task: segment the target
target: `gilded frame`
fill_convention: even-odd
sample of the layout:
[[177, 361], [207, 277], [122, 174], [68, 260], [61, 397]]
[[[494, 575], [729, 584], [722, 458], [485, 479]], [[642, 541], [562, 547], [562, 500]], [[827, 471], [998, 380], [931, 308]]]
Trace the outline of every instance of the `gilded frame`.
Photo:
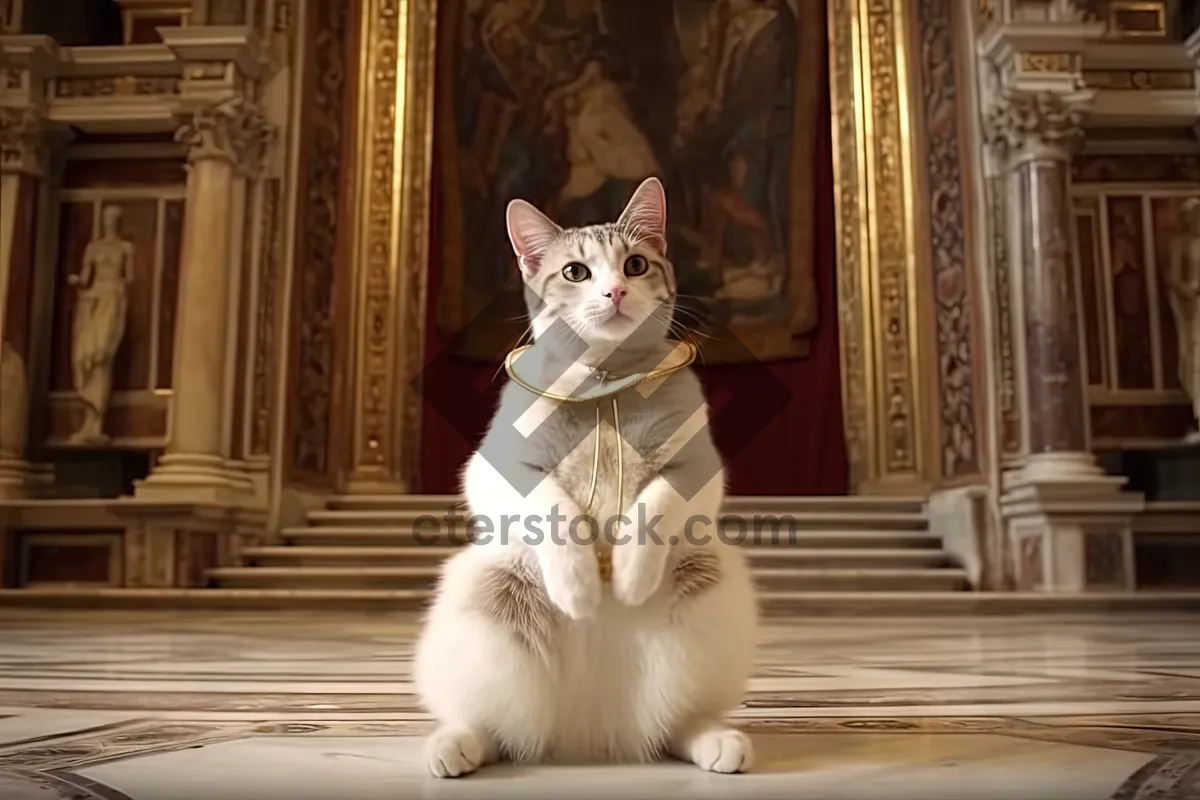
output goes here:
[[[925, 420], [918, 308], [918, 237], [916, 232], [909, 65], [911, 61], [910, 0], [828, 0], [841, 380], [852, 493], [918, 493], [927, 489], [928, 434]], [[414, 385], [424, 361], [435, 84], [437, 0], [363, 0], [357, 112], [360, 146], [353, 174], [355, 203], [353, 272], [351, 392], [354, 419], [347, 491], [411, 490], [419, 463], [421, 398]]]

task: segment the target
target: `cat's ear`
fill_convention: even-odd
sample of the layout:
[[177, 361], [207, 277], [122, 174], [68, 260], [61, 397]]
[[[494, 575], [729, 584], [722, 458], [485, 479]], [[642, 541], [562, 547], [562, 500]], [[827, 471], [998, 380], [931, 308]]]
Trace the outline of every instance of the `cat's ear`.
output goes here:
[[560, 227], [530, 203], [520, 199], [514, 199], [507, 205], [506, 216], [508, 234], [523, 274], [531, 274], [536, 272], [547, 249], [563, 232]]
[[620, 216], [617, 224], [665, 255], [666, 249], [666, 201], [664, 188], [656, 177], [650, 177], [643, 181], [636, 190]]

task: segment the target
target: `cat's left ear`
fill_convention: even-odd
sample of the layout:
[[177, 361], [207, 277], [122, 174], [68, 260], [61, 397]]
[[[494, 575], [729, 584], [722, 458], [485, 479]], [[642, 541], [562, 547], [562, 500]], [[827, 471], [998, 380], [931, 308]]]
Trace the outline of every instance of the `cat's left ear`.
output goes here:
[[529, 275], [537, 271], [546, 250], [563, 232], [561, 228], [530, 203], [520, 199], [514, 199], [509, 204], [506, 211], [506, 217], [508, 234], [523, 274]]
[[666, 254], [666, 201], [664, 188], [658, 178], [650, 177], [643, 181], [636, 190], [620, 216], [617, 225], [635, 234], [662, 254]]

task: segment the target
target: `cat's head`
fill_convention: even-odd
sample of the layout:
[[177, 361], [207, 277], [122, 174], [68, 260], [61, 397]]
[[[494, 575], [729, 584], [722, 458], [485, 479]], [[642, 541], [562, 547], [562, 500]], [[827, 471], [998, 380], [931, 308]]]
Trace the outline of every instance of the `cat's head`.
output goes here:
[[673, 268], [666, 256], [666, 210], [664, 188], [656, 178], [648, 178], [639, 186], [616, 222], [577, 228], [562, 228], [525, 200], [512, 200], [507, 209], [507, 229], [523, 275], [534, 337], [538, 339], [561, 319], [591, 348], [645, 348], [667, 337], [675, 303], [676, 281]]

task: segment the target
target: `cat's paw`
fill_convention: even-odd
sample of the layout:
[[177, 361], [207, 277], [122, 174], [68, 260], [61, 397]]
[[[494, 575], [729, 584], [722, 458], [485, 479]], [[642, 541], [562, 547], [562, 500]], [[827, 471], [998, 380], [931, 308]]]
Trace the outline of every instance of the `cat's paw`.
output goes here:
[[639, 606], [646, 602], [659, 588], [664, 576], [666, 561], [666, 548], [656, 545], [634, 544], [624, 544], [613, 548], [612, 584], [614, 596], [621, 602], [629, 606]]
[[472, 773], [480, 767], [484, 759], [484, 746], [476, 734], [464, 729], [439, 728], [426, 740], [424, 752], [427, 767], [434, 776], [440, 778], [454, 778]]
[[552, 603], [574, 621], [587, 619], [594, 615], [601, 598], [601, 583], [598, 563], [592, 551], [580, 549], [568, 555], [564, 554], [544, 564], [543, 573], [547, 594]]
[[693, 762], [703, 770], [719, 773], [739, 773], [749, 771], [753, 765], [754, 757], [753, 746], [748, 736], [737, 730], [726, 728], [712, 729], [698, 735], [691, 743], [690, 749]]

